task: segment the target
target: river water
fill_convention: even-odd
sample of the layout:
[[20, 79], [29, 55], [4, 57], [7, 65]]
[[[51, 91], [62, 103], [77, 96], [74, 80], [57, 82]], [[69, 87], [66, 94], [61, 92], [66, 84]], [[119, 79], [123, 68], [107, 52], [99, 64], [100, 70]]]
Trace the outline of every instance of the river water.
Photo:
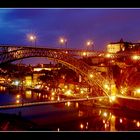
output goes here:
[[[45, 105], [28, 107], [11, 109], [4, 110], [0, 110], [0, 113], [13, 114], [19, 116], [19, 112], [21, 117], [31, 122], [36, 125], [36, 129], [34, 130], [41, 131], [139, 131], [140, 129], [140, 113], [138, 112], [127, 110], [118, 109], [114, 110], [110, 110], [105, 108], [92, 106], [85, 106], [78, 103], [74, 103], [66, 102], [68, 103], [63, 103], [51, 105]], [[19, 101], [17, 94], [9, 94], [8, 92], [4, 91], [0, 93], [0, 105], [10, 104], [11, 103], [16, 103], [18, 99]], [[33, 100], [42, 100], [41, 95], [39, 94], [33, 96], [29, 91], [25, 93], [24, 103], [25, 102]], [[48, 99], [45, 99], [46, 95], [43, 95], [43, 99], [46, 100]], [[40, 98], [37, 97], [40, 96]]]

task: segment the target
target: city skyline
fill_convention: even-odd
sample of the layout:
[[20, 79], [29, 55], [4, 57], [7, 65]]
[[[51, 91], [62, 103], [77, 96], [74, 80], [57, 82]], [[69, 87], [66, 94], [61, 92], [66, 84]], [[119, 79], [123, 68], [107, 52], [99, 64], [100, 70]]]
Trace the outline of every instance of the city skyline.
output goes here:
[[23, 8], [4, 8], [0, 10], [0, 42], [0, 116], [1, 120], [0, 125], [0, 131], [48, 131], [54, 131], [58, 132], [71, 131], [82, 132], [99, 131], [103, 132], [136, 131], [140, 131], [140, 34], [139, 28], [140, 22], [140, 9], [128, 9], [84, 8], [41, 8]]
[[1, 18], [0, 20], [1, 24], [0, 28], [1, 32], [0, 39], [2, 44], [16, 45], [35, 46], [27, 37], [28, 34], [34, 34], [36, 37], [36, 46], [41, 46], [45, 47], [58, 48], [64, 47], [59, 43], [58, 39], [61, 37], [65, 37], [67, 40], [67, 47], [69, 48], [86, 49], [86, 40], [93, 40], [93, 49], [98, 50], [105, 50], [108, 43], [118, 41], [123, 37], [124, 41], [139, 42], [140, 31], [139, 27], [140, 21], [140, 9], [128, 8], [69, 8], [0, 8], [0, 14]]

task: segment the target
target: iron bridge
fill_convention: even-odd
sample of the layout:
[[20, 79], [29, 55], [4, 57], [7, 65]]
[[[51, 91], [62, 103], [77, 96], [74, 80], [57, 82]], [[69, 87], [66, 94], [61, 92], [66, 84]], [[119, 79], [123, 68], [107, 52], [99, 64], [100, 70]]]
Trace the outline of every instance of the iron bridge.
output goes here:
[[[31, 57], [46, 57], [49, 59], [54, 60], [65, 65], [76, 72], [80, 74], [87, 83], [92, 87], [93, 87], [95, 93], [98, 95], [98, 89], [99, 89], [104, 92], [102, 93], [109, 97], [109, 93], [110, 91], [108, 89], [104, 88], [104, 84], [108, 84], [109, 86], [109, 81], [108, 81], [98, 72], [92, 67], [86, 63], [79, 59], [74, 56], [73, 53], [78, 52], [82, 52], [84, 51], [72, 50], [66, 50], [58, 49], [44, 48], [26, 47], [19, 47], [13, 46], [15, 47], [7, 46], [1, 46], [2, 49], [3, 47], [5, 51], [1, 52], [0, 55], [0, 66], [1, 66], [6, 63], [12, 62], [18, 60]], [[95, 56], [96, 52], [92, 52]]]

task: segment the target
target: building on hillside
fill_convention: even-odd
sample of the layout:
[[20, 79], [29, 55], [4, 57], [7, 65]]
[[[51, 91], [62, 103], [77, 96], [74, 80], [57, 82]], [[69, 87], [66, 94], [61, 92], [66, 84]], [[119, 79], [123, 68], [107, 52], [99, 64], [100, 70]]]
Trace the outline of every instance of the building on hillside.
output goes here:
[[108, 53], [115, 53], [123, 51], [140, 51], [140, 43], [125, 42], [124, 42], [122, 38], [119, 42], [113, 42], [107, 45], [107, 49], [106, 47]]

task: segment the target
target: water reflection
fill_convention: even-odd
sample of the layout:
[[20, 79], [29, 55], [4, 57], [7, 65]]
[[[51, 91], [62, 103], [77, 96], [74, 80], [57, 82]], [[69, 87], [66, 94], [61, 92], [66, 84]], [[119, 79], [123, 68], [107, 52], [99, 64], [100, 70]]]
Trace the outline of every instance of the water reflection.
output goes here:
[[19, 102], [20, 104], [20, 100], [16, 100], [17, 105]]
[[[60, 129], [68, 131], [103, 131], [135, 131], [139, 130], [140, 126], [140, 119], [134, 119], [125, 112], [120, 111], [100, 109], [96, 109], [94, 107], [94, 113], [89, 116], [85, 116], [88, 114], [87, 111], [83, 110], [80, 108], [81, 110], [78, 111], [78, 117], [80, 117], [79, 120], [74, 121], [76, 122], [68, 122], [59, 127]], [[96, 114], [95, 115], [95, 110], [96, 110]], [[134, 116], [133, 116], [134, 118], [136, 117]], [[66, 125], [68, 126], [66, 127], [65, 125]]]
[[0, 90], [1, 92], [6, 90], [6, 88], [2, 86], [0, 86]]
[[120, 119], [120, 123], [122, 123], [123, 122], [121, 118]]
[[[139, 112], [135, 112], [128, 110], [112, 110], [100, 108], [98, 106], [98, 108], [90, 106], [85, 106], [80, 103], [76, 102], [75, 103], [71, 102], [65, 102], [67, 103], [55, 104], [57, 105], [44, 106], [45, 110], [40, 107], [42, 109], [38, 109], [39, 107], [32, 107], [32, 111], [28, 111], [30, 110], [30, 108], [22, 109], [25, 111], [22, 111], [22, 115], [28, 116], [27, 112], [31, 113], [37, 111], [36, 113], [39, 118], [35, 117], [35, 123], [39, 123], [40, 125], [40, 119], [43, 125], [43, 129], [48, 129], [56, 131], [108, 131], [133, 131], [140, 130], [140, 116]], [[30, 90], [26, 90], [28, 91], [22, 92], [20, 91], [15, 94], [9, 94], [1, 92], [0, 96], [1, 95], [4, 95], [5, 98], [1, 98], [0, 103], [5, 100], [8, 100], [8, 98], [12, 98], [16, 104], [23, 102], [42, 101], [53, 100], [57, 100], [59, 101], [64, 99], [59, 96], [49, 95], [46, 93], [40, 93], [34, 92]], [[59, 120], [57, 116], [57, 120], [59, 123], [54, 124], [54, 119], [56, 121], [55, 115], [53, 114], [59, 114]], [[29, 117], [33, 122], [33, 117]], [[48, 122], [53, 124], [48, 126]], [[49, 106], [51, 108], [49, 113], [49, 109], [48, 110]], [[56, 107], [53, 111], [52, 107]], [[43, 113], [41, 115], [37, 114], [39, 113]], [[16, 109], [13, 110], [16, 112]], [[4, 113], [6, 112], [5, 110]]]
[[71, 101], [70, 103], [69, 101], [65, 103], [65, 106], [70, 107], [71, 103]]
[[81, 122], [80, 127], [80, 129], [83, 130], [84, 126]]
[[78, 115], [78, 117], [82, 117], [83, 115], [83, 111], [79, 110]]
[[80, 103], [76, 102], [75, 107], [78, 108], [79, 108], [79, 104]]
[[140, 123], [139, 120], [136, 124], [137, 127], [140, 127]]
[[54, 100], [54, 97], [52, 97], [48, 98], [48, 95], [45, 93], [42, 94], [42, 93], [35, 92], [30, 90], [27, 90], [27, 92], [26, 90], [24, 94], [26, 95], [23, 96], [24, 100], [30, 99], [30, 101], [46, 101], [44, 100], [48, 99]]
[[52, 102], [54, 99], [54, 97], [51, 97]]
[[[25, 91], [25, 98], [30, 99], [32, 98], [32, 92], [30, 91]], [[35, 95], [33, 98], [36, 97]]]

